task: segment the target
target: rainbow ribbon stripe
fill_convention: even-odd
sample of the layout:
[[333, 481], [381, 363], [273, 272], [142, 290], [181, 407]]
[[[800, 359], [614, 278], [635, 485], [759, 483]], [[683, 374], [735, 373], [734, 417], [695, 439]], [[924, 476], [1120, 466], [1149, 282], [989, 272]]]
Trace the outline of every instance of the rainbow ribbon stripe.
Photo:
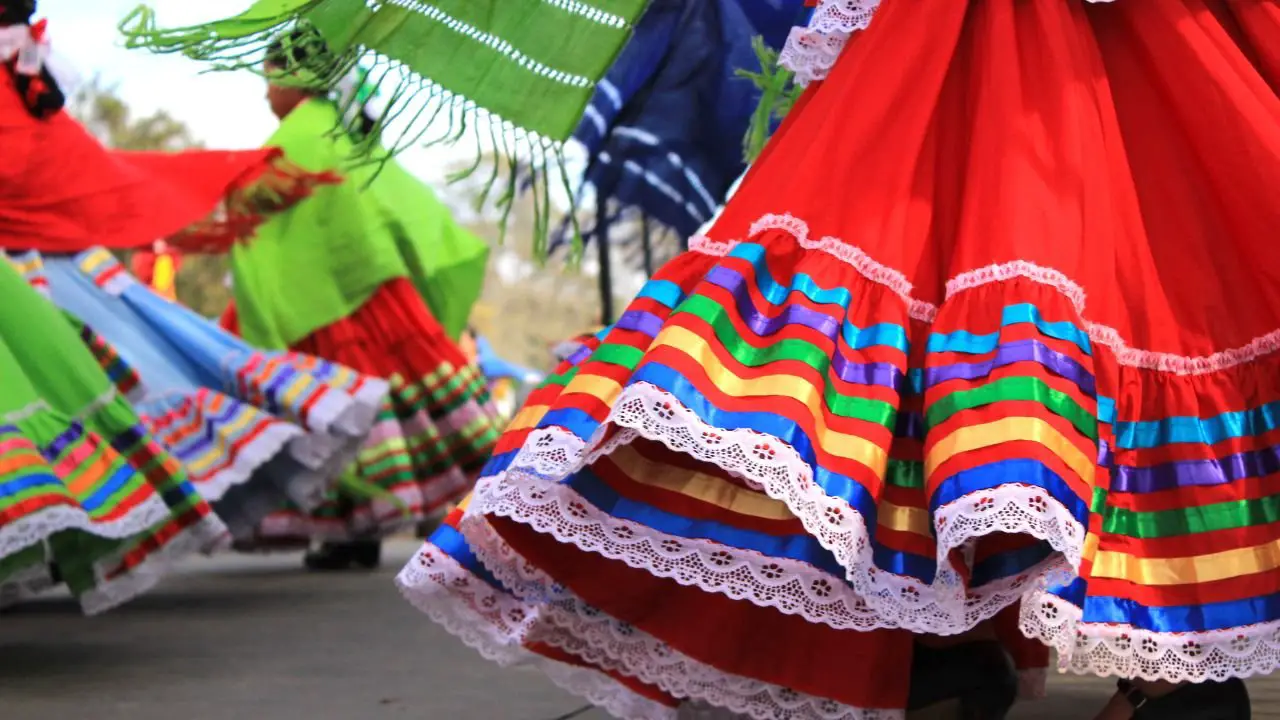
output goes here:
[[[814, 484], [861, 515], [869, 529], [874, 568], [927, 584], [938, 576], [935, 514], [961, 500], [996, 509], [1008, 487], [1055, 507], [1058, 517], [1088, 530], [1081, 552], [1085, 579], [1057, 592], [1082, 608], [1085, 622], [1121, 623], [1164, 632], [1191, 632], [1241, 626], [1280, 618], [1280, 558], [1271, 549], [1280, 530], [1280, 506], [1269, 489], [1280, 468], [1280, 402], [1245, 409], [1218, 395], [1168, 391], [1141, 420], [1120, 415], [1119, 389], [1141, 374], [1148, 394], [1171, 380], [1153, 371], [1120, 368], [1110, 348], [1092, 344], [1069, 300], [1046, 285], [1009, 282], [948, 302], [931, 326], [910, 319], [902, 301], [846, 264], [779, 238], [739, 244], [723, 259], [687, 253], [649, 282], [614, 326], [577, 353], [534, 391], [501, 438], [483, 474], [491, 477], [508, 469], [533, 430], [553, 427], [590, 440], [626, 387], [645, 382], [668, 393], [710, 430], [750, 430], [781, 441], [810, 467]], [[697, 538], [807, 563], [843, 580], [844, 570], [784, 507], [712, 468], [676, 469], [682, 462], [646, 446], [623, 449], [560, 481], [599, 510], [675, 537]], [[995, 535], [979, 538], [965, 576], [970, 593], [1037, 570], [1055, 553], [1048, 543], [1030, 535]], [[681, 511], [691, 501], [732, 513]]]

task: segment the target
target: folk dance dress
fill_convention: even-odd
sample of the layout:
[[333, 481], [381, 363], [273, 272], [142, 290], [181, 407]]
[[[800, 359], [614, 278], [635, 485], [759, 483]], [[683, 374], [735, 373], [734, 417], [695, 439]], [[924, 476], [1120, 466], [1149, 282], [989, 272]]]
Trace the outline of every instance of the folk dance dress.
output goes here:
[[265, 541], [310, 536], [336, 541], [374, 539], [414, 525], [468, 492], [490, 452], [500, 430], [483, 376], [453, 340], [461, 333], [482, 285], [489, 247], [459, 225], [429, 189], [391, 159], [378, 172], [350, 165], [355, 140], [334, 132], [341, 118], [337, 104], [315, 97], [291, 110], [268, 143], [314, 174], [347, 172], [344, 183], [317, 189], [315, 196], [277, 215], [258, 228], [253, 239], [230, 248], [235, 305], [222, 322], [255, 346], [319, 357], [391, 383], [389, 396], [379, 409], [372, 432], [358, 452], [343, 491], [331, 492], [317, 509], [284, 508], [268, 517], [258, 533]]
[[8, 263], [0, 262], [0, 367], [3, 379], [3, 422], [0, 426], [0, 603], [19, 601], [64, 581], [87, 613], [99, 613], [134, 597], [153, 586], [173, 561], [190, 553], [217, 549], [229, 540], [227, 530], [187, 477], [180, 462], [161, 446], [95, 359], [72, 324]]
[[260, 521], [287, 503], [310, 509], [319, 506], [371, 432], [375, 414], [387, 396], [388, 383], [312, 357], [257, 350], [189, 309], [161, 297], [129, 274], [110, 252], [97, 247], [72, 256], [48, 256], [30, 253], [12, 258], [34, 285], [45, 288], [53, 300], [82, 325], [83, 335], [109, 375], [128, 379], [128, 396], [157, 440], [183, 464], [191, 481], [241, 543], [254, 540]]
[[567, 684], [622, 717], [670, 717], [675, 704], [708, 704], [758, 718], [899, 717], [906, 703], [912, 634], [955, 635], [1021, 604], [1021, 631], [1056, 649], [1063, 668], [1081, 673], [1198, 682], [1270, 672], [1277, 666], [1277, 536], [1273, 511], [1280, 362], [1280, 272], [1272, 262], [1280, 209], [1270, 196], [1280, 180], [1280, 3], [1234, 1], [823, 0], [783, 56], [809, 87], [708, 233], [658, 273], [589, 355], [535, 392], [502, 438], [467, 507], [402, 572], [400, 584], [411, 600], [498, 661], [548, 647], [591, 675]]

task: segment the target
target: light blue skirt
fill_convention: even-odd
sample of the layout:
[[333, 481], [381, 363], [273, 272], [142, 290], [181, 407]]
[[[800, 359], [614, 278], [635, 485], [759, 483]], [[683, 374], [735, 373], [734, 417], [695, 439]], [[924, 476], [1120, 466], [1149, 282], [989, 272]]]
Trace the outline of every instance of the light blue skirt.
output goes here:
[[33, 284], [49, 293], [55, 303], [86, 326], [85, 337], [112, 378], [128, 377], [127, 367], [141, 380], [128, 394], [154, 436], [183, 464], [194, 484], [239, 541], [251, 540], [261, 519], [289, 505], [305, 511], [316, 506], [350, 462], [372, 428], [374, 418], [389, 389], [386, 382], [319, 359], [252, 348], [204, 317], [162, 297], [130, 275], [108, 251], [96, 247], [73, 256], [44, 256], [28, 253], [10, 258]]

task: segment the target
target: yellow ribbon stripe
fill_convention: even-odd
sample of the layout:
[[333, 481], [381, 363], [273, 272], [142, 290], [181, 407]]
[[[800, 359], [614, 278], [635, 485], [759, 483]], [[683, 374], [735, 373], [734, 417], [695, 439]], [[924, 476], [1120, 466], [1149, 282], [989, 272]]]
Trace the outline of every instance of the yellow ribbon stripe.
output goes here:
[[1100, 551], [1095, 555], [1091, 576], [1123, 580], [1146, 586], [1185, 585], [1218, 581], [1270, 571], [1280, 567], [1280, 546], [1272, 542], [1261, 545], [1196, 556], [1173, 558], [1145, 558], [1114, 551]]
[[740, 378], [723, 364], [706, 341], [688, 329], [677, 326], [667, 326], [656, 338], [653, 347], [666, 346], [685, 354], [702, 367], [715, 387], [722, 393], [737, 398], [755, 397], [760, 398], [776, 397], [791, 398], [806, 406], [811, 416], [816, 436], [811, 439], [827, 453], [863, 464], [874, 472], [877, 478], [883, 479], [887, 464], [887, 453], [884, 448], [862, 437], [833, 430], [826, 425], [823, 399], [820, 388], [801, 378], [787, 375], [773, 375], [756, 378]]
[[931, 447], [926, 457], [925, 466], [926, 477], [931, 476], [938, 467], [946, 461], [960, 454], [1015, 441], [1025, 441], [1037, 443], [1054, 453], [1088, 485], [1093, 486], [1096, 470], [1096, 460], [1087, 456], [1070, 440], [1044, 419], [1030, 417], [1010, 417], [979, 425], [960, 427]]

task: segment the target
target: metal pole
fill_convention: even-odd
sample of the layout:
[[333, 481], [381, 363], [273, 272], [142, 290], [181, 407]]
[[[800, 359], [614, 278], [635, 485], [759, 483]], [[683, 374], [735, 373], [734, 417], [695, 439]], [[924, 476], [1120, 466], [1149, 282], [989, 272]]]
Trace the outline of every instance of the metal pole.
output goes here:
[[598, 252], [599, 272], [599, 283], [601, 306], [601, 323], [607, 326], [614, 323], [614, 307], [612, 291], [612, 273], [610, 251], [608, 205], [608, 198], [598, 194], [597, 199], [597, 211], [596, 238]]
[[652, 241], [650, 222], [649, 216], [642, 212], [641, 215], [641, 235], [642, 248], [643, 266], [646, 277], [652, 277], [654, 270], [653, 264]]

